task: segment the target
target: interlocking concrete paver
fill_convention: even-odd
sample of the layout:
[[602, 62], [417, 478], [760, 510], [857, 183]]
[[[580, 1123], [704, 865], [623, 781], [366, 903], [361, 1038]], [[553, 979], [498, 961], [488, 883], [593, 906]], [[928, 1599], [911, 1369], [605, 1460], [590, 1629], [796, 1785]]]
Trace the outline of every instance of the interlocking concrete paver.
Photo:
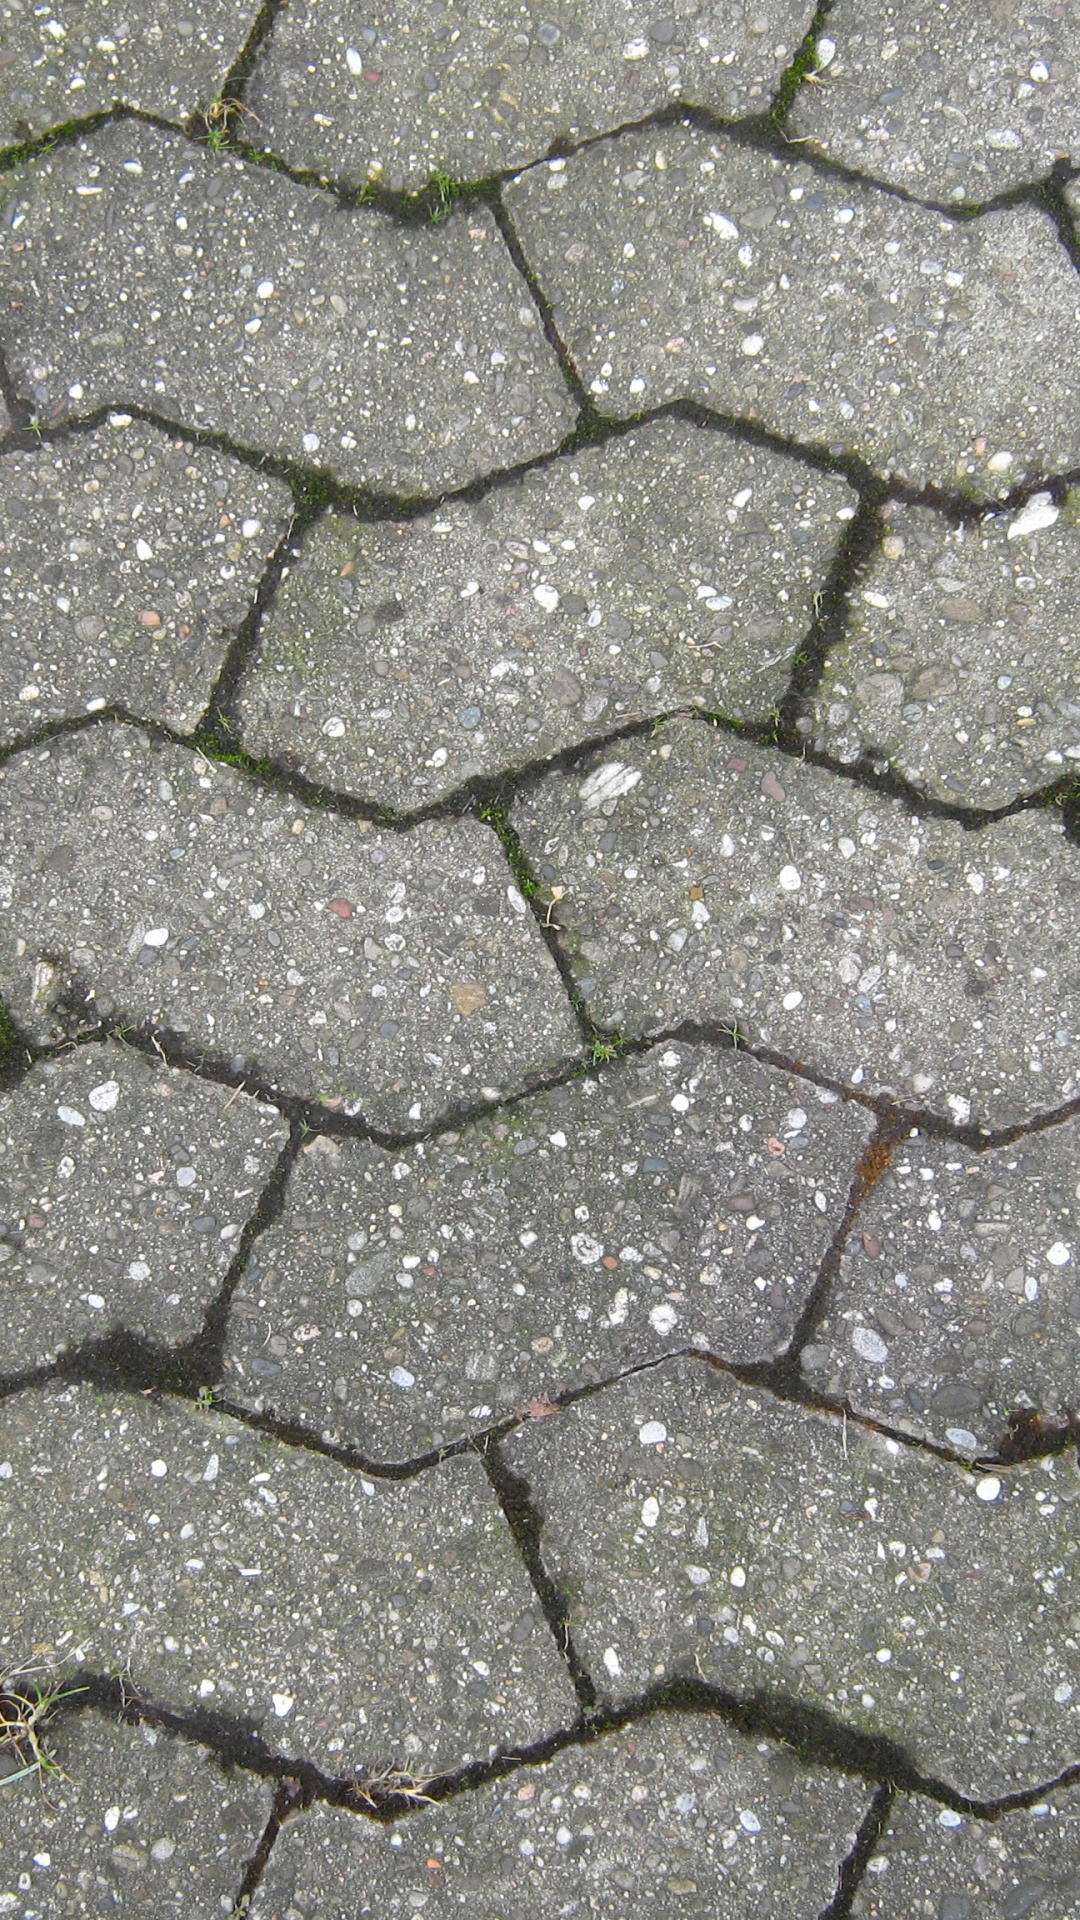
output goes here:
[[625, 721], [691, 702], [745, 718], [763, 717], [779, 702], [841, 532], [853, 498], [845, 483], [772, 453], [673, 421], [660, 421], [600, 449], [568, 456], [479, 502], [446, 504], [413, 523], [360, 525], [345, 515], [323, 518], [311, 532], [263, 627], [259, 656], [240, 690], [239, 712], [251, 751], [270, 753], [308, 776], [406, 808], [438, 798], [466, 779], [550, 755]]
[[637, 0], [587, 0], [579, 7], [554, 6], [550, 11], [488, 4], [435, 8], [420, 16], [403, 0], [366, 8], [351, 0], [297, 0], [279, 15], [273, 37], [257, 68], [249, 95], [259, 142], [295, 163], [355, 182], [374, 176], [390, 187], [420, 186], [438, 169], [469, 180], [539, 158], [558, 140], [583, 139], [613, 125], [637, 119], [677, 99], [689, 99], [725, 114], [762, 113], [811, 23], [809, 0], [714, 0], [700, 7], [651, 8]]
[[632, 1032], [664, 1030], [682, 1018], [737, 1022], [747, 1036], [867, 1089], [890, 1089], [957, 1120], [1005, 1124], [1053, 1107], [1077, 1091], [1075, 937], [1076, 855], [1053, 816], [1029, 811], [971, 834], [951, 819], [916, 818], [898, 802], [796, 760], [745, 744], [696, 719], [674, 720], [647, 740], [621, 741], [603, 762], [550, 779], [515, 802], [512, 814], [545, 891], [561, 888], [554, 907], [578, 980], [598, 1020]]
[[261, 1920], [347, 1920], [357, 1915], [464, 1912], [486, 1920], [525, 1910], [543, 1920], [584, 1912], [629, 1917], [645, 1899], [662, 1920], [722, 1914], [729, 1920], [816, 1916], [835, 1894], [839, 1864], [851, 1845], [867, 1798], [865, 1788], [840, 1774], [798, 1767], [782, 1750], [743, 1739], [712, 1721], [685, 1722], [666, 1715], [557, 1756], [548, 1766], [518, 1770], [497, 1784], [417, 1814], [392, 1834], [344, 1812], [321, 1807], [287, 1825], [250, 1911]]
[[959, 1431], [985, 1451], [1001, 1439], [1009, 1409], [1025, 1403], [1051, 1411], [1079, 1404], [1080, 1202], [1077, 1177], [1080, 1130], [1075, 1120], [977, 1156], [952, 1143], [919, 1138], [905, 1141], [861, 1210], [827, 1310], [802, 1361], [813, 1381], [847, 1395], [854, 1406], [930, 1429], [938, 1439]]
[[242, 47], [258, 10], [221, 0], [205, 0], [176, 16], [161, 17], [155, 8], [117, 8], [105, 0], [84, 0], [77, 10], [32, 6], [24, 0], [7, 0], [0, 8], [0, 146], [26, 140], [55, 125], [123, 103], [165, 117], [181, 118], [199, 109], [208, 110]]
[[573, 423], [573, 409], [532, 303], [487, 209], [475, 208], [437, 227], [405, 229], [372, 208], [350, 209], [267, 168], [253, 166], [134, 121], [122, 121], [73, 146], [43, 157], [13, 176], [0, 328], [13, 371], [44, 418], [54, 420], [110, 402], [137, 401], [182, 424], [214, 429], [273, 454], [327, 466], [343, 479], [410, 492], [453, 485], [552, 448]]
[[0, 1653], [38, 1647], [47, 1658], [65, 1634], [97, 1670], [127, 1671], [135, 1687], [177, 1704], [206, 1703], [259, 1724], [271, 1745], [340, 1773], [394, 1759], [418, 1773], [560, 1726], [573, 1716], [574, 1691], [479, 1461], [460, 1457], [408, 1482], [375, 1481], [186, 1405], [161, 1407], [78, 1389], [19, 1397], [0, 1406], [0, 1459], [8, 1463], [3, 1502], [11, 1520], [0, 1545], [6, 1601]]
[[1044, 175], [1056, 159], [1080, 149], [1080, 69], [1077, 57], [1078, 14], [1075, 5], [966, 8], [940, 0], [837, 0], [823, 28], [834, 54], [819, 65], [817, 81], [799, 92], [792, 117], [792, 133], [821, 144], [831, 157], [925, 197], [977, 201]]
[[1073, 1761], [1077, 1746], [1075, 1607], [1077, 1554], [1072, 1506], [1055, 1501], [1044, 1470], [983, 1477], [807, 1409], [787, 1407], [689, 1360], [672, 1360], [514, 1434], [506, 1444], [510, 1463], [527, 1477], [546, 1520], [542, 1548], [550, 1571], [570, 1596], [572, 1632], [598, 1683], [618, 1697], [632, 1694], [667, 1674], [696, 1672], [745, 1696], [764, 1687], [902, 1743], [920, 1767], [962, 1792], [993, 1794], [1012, 1784], [1033, 1785]]
[[231, 1913], [247, 1861], [254, 1853], [270, 1811], [271, 1786], [250, 1775], [224, 1772], [207, 1752], [147, 1728], [122, 1727], [84, 1711], [59, 1723], [45, 1742], [62, 1771], [24, 1788], [7, 1785], [0, 1839], [0, 1915], [58, 1920], [60, 1915], [92, 1920], [117, 1912], [134, 1919]]
[[577, 1029], [548, 949], [513, 882], [495, 834], [474, 821], [436, 822], [396, 836], [309, 806], [192, 752], [118, 724], [80, 733], [0, 766], [0, 976], [13, 1013], [41, 1040], [62, 1035], [73, 993], [90, 1016], [149, 1022], [180, 1030], [198, 1050], [235, 1058], [295, 1093], [347, 1101], [380, 1125], [405, 1127], [503, 1084], [514, 1053], [514, 1082], [579, 1050]]
[[263, 1236], [234, 1308], [227, 1392], [236, 1398], [235, 1375], [269, 1406], [311, 1419], [324, 1407], [377, 1457], [400, 1459], [476, 1425], [478, 1412], [497, 1415], [558, 1388], [579, 1384], [691, 1340], [738, 1360], [768, 1358], [786, 1344], [843, 1209], [869, 1120], [855, 1108], [821, 1105], [813, 1087], [730, 1054], [678, 1045], [618, 1064], [597, 1083], [578, 1081], [479, 1124], [395, 1155], [361, 1143], [314, 1141], [299, 1157], [282, 1218]]
[[13, 1374], [52, 1358], [58, 1351], [116, 1326], [159, 1340], [176, 1341], [196, 1333], [237, 1249], [243, 1225], [288, 1133], [274, 1109], [147, 1062], [124, 1047], [91, 1045], [36, 1066], [14, 1091], [0, 1097], [0, 1277], [4, 1306], [3, 1374]]
[[1078, 612], [1077, 567], [1080, 557], [1076, 494], [1070, 492], [1061, 511], [1049, 498], [977, 526], [952, 529], [936, 513], [904, 508], [891, 515], [885, 541], [854, 597], [849, 638], [831, 650], [815, 704], [814, 734], [817, 744], [844, 760], [881, 757], [924, 790], [962, 805], [1001, 806], [1075, 770], [1080, 762], [1080, 672], [1075, 665], [1071, 638]]
[[994, 489], [974, 443], [1014, 454], [1013, 478], [1075, 464], [1080, 458], [1074, 337], [1078, 305], [1075, 271], [1047, 212], [1028, 204], [994, 212], [972, 222], [955, 222], [862, 185], [701, 132], [649, 129], [600, 142], [584, 154], [527, 172], [508, 189], [508, 205], [583, 377], [603, 406], [621, 415], [677, 397], [689, 397], [802, 440], [861, 453], [876, 469], [894, 470], [911, 481]]
[[1052, 1793], [1029, 1810], [1013, 1812], [994, 1824], [964, 1817], [921, 1800], [901, 1798], [888, 1821], [851, 1910], [854, 1920], [913, 1920], [913, 1916], [931, 1915], [936, 1920], [1028, 1920], [1028, 1916], [1059, 1920], [1075, 1911], [1080, 1888], [1080, 1804], [1075, 1792]]
[[266, 563], [288, 523], [291, 504], [288, 488], [208, 449], [179, 444], [145, 423], [115, 414], [113, 424], [86, 435], [0, 456], [0, 739], [4, 744], [39, 725], [117, 702], [138, 714], [182, 729], [194, 726], [209, 696], [233, 628], [242, 620]]

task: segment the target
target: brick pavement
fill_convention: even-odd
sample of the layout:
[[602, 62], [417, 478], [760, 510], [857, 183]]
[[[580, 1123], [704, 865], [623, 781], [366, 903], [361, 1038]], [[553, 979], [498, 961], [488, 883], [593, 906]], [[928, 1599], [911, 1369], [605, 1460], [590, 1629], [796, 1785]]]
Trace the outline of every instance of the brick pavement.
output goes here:
[[1080, 1596], [1077, 1565], [1080, 616], [1080, 13], [913, 0], [707, 0], [653, 13], [629, 3], [361, 8], [351, 0], [66, 11], [0, 1], [0, 1915], [354, 1920], [359, 1914], [718, 1915], [804, 1920], [1054, 1920], [1080, 1899]]

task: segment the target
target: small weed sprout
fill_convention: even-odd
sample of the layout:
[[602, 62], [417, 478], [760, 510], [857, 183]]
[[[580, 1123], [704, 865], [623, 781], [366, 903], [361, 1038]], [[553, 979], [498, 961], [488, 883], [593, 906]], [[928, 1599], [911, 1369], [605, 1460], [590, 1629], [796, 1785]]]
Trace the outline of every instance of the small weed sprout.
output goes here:
[[353, 1790], [358, 1801], [375, 1812], [392, 1796], [398, 1796], [415, 1805], [435, 1804], [425, 1790], [431, 1779], [418, 1779], [406, 1770], [391, 1766], [372, 1772], [364, 1771], [353, 1781]]
[[23, 1665], [0, 1670], [0, 1754], [9, 1763], [14, 1760], [15, 1768], [0, 1775], [0, 1787], [5, 1787], [34, 1776], [43, 1784], [48, 1780], [67, 1778], [44, 1742], [43, 1731], [61, 1702], [84, 1690], [37, 1684], [32, 1675], [43, 1670]]

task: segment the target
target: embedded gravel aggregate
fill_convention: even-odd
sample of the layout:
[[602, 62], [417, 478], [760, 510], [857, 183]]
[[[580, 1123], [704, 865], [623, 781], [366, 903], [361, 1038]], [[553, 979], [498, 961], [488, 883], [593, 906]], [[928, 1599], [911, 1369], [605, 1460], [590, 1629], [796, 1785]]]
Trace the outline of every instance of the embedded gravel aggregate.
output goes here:
[[1080, 1888], [1078, 1227], [1080, 255], [1080, 10], [947, 0], [552, 0], [317, 0], [160, 10], [144, 0], [0, 0], [0, 1920], [404, 1917], [827, 1920], [1067, 1920]]
[[683, 705], [763, 720], [780, 700], [855, 498], [845, 483], [770, 452], [729, 443], [678, 421], [662, 420], [596, 450], [568, 456], [477, 502], [450, 502], [409, 523], [362, 524], [342, 513], [319, 520], [276, 598], [237, 699], [242, 731], [249, 748], [331, 788], [374, 794], [401, 810], [437, 802], [466, 781], [572, 749], [604, 731]]

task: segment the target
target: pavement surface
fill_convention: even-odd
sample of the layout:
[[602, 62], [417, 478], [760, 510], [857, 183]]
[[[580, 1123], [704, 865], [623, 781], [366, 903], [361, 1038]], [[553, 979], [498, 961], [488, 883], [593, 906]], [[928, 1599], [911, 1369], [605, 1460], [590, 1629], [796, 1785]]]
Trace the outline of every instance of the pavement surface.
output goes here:
[[0, 0], [0, 1915], [16, 1920], [582, 1916], [786, 1920], [1055, 1920], [1080, 1911], [1080, 5], [928, 0], [586, 0], [201, 3], [185, 10]]

